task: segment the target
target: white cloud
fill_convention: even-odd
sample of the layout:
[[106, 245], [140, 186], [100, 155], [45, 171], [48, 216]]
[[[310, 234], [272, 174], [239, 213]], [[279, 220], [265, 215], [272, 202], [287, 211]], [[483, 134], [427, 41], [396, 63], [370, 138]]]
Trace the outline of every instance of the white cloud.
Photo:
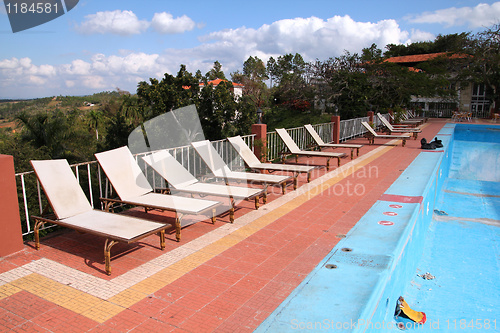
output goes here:
[[13, 69], [17, 68], [19, 65], [19, 60], [16, 58], [12, 58], [10, 59], [6, 59], [0, 60], [0, 70], [4, 70]]
[[98, 12], [95, 14], [87, 15], [84, 22], [80, 25], [76, 27], [78, 31], [84, 34], [116, 34], [124, 36], [139, 34], [145, 31], [149, 27], [150, 23], [144, 20], [139, 20], [135, 14], [131, 11], [123, 10], [125, 11], [118, 10], [113, 11]]
[[411, 34], [411, 40], [407, 43], [420, 42], [428, 41], [432, 41], [434, 40], [436, 36], [434, 34], [416, 29], [412, 29]]
[[190, 31], [194, 29], [196, 25], [194, 21], [190, 18], [185, 15], [175, 18], [169, 13], [163, 12], [161, 13], [155, 13], [152, 20], [151, 25], [156, 31], [162, 34], [175, 34], [182, 33], [186, 31]]
[[213, 42], [200, 46], [209, 50], [214, 47], [220, 49], [232, 49], [232, 53], [244, 53], [247, 57], [258, 53], [269, 56], [280, 55], [288, 53], [300, 53], [307, 59], [311, 60], [317, 58], [321, 59], [341, 55], [345, 49], [354, 52], [358, 52], [374, 43], [381, 48], [390, 43], [400, 43], [408, 39], [409, 33], [401, 30], [395, 20], [383, 20], [376, 23], [366, 22], [357, 22], [348, 16], [336, 16], [325, 20], [314, 17], [289, 19], [277, 21], [269, 25], [264, 25], [257, 29], [252, 29], [243, 27], [236, 29], [231, 29], [215, 32], [203, 37], [201, 41], [206, 43]]
[[[151, 21], [145, 20], [139, 20], [134, 12], [125, 10], [108, 11], [98, 12], [95, 14], [87, 15], [82, 23], [76, 26], [76, 30], [83, 34], [115, 34], [125, 36], [140, 34], [144, 32], [150, 27], [160, 34], [178, 34], [193, 30], [197, 25], [192, 19], [185, 15], [175, 18], [168, 12], [155, 13]], [[198, 28], [203, 25], [198, 24]]]
[[80, 59], [75, 59], [71, 64], [65, 65], [62, 66], [61, 71], [63, 73], [71, 75], [85, 75], [89, 73], [91, 66], [91, 64]]
[[436, 23], [445, 25], [447, 27], [467, 25], [471, 28], [487, 27], [491, 25], [499, 23], [500, 17], [500, 2], [496, 2], [490, 5], [482, 3], [474, 7], [451, 8], [439, 10], [432, 12], [427, 12], [411, 17], [405, 18], [409, 21], [415, 23]]
[[0, 98], [26, 98], [59, 95], [79, 95], [92, 93], [105, 90], [113, 90], [117, 87], [134, 92], [139, 81], [160, 76], [169, 71], [158, 54], [130, 53], [124, 56], [96, 54], [88, 61], [76, 59], [67, 64], [55, 65], [43, 64], [39, 66], [33, 64], [31, 58], [15, 58], [0, 60]]
[[47, 80], [47, 79], [34, 75], [30, 75], [28, 78], [29, 83], [36, 85], [42, 85], [46, 84]]
[[[161, 79], [165, 73], [176, 74], [181, 64], [185, 64], [190, 72], [195, 72], [199, 69], [203, 74], [211, 69], [215, 60], [220, 62], [226, 75], [240, 68], [248, 56], [257, 56], [266, 62], [271, 55], [275, 57], [288, 53], [300, 53], [306, 61], [321, 60], [341, 55], [346, 50], [358, 52], [375, 42], [381, 50], [389, 43], [399, 44], [407, 42], [410, 38], [415, 40], [426, 39], [430, 35], [417, 30], [410, 33], [401, 29], [395, 20], [383, 20], [375, 23], [369, 22], [356, 22], [348, 16], [336, 16], [325, 20], [316, 17], [281, 20], [255, 29], [243, 27], [213, 32], [201, 38], [198, 46], [186, 49], [169, 48], [159, 54], [119, 50], [114, 54], [108, 55], [99, 53], [83, 59], [74, 59], [68, 63], [57, 65], [43, 64], [35, 66], [30, 58], [22, 58], [0, 59], [0, 98], [36, 97], [59, 95], [81, 95], [106, 90], [122, 89], [135, 92], [138, 82], [153, 77]], [[116, 26], [112, 30], [110, 21], [102, 20], [108, 32], [117, 31]]]

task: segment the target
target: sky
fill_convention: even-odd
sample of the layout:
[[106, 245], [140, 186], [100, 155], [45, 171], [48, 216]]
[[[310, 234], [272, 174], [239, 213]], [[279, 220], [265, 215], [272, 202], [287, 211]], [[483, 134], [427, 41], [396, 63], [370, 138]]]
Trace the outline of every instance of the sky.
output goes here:
[[323, 60], [341, 55], [346, 51], [357, 53], [374, 43], [384, 51], [386, 44], [402, 44], [432, 40], [438, 35], [466, 32], [476, 33], [500, 22], [500, 1], [446, 0], [425, 0], [413, 1], [391, 0], [272, 0], [234, 1], [222, 0], [213, 1], [127, 0], [80, 0], [74, 8], [54, 20], [24, 31], [13, 33], [4, 3], [0, 0], [0, 99], [24, 99], [64, 95], [79, 96], [119, 89], [135, 93], [138, 82], [156, 78], [161, 80], [165, 73], [175, 75], [183, 63], [192, 74], [199, 70], [204, 74], [212, 68], [215, 61], [219, 61], [226, 76], [242, 68], [243, 63], [251, 56], [256, 56], [265, 61], [289, 53], [300, 53], [306, 61]]

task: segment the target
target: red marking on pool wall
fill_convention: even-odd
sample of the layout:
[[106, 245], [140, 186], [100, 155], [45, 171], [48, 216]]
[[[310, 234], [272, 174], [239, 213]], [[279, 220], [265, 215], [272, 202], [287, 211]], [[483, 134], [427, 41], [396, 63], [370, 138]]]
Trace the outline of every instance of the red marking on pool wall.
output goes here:
[[1, 230], [0, 235], [0, 256], [2, 257], [19, 251], [23, 249], [22, 231], [19, 210], [17, 191], [14, 168], [13, 157], [8, 155], [0, 155], [0, 193], [2, 193], [2, 200], [0, 200], [0, 210], [2, 214], [0, 221], [0, 226]]
[[379, 221], [378, 223], [379, 225], [390, 226], [394, 225], [394, 223], [390, 221]]
[[398, 195], [388, 194], [384, 194], [378, 199], [381, 201], [397, 202], [402, 203], [422, 203], [423, 201], [423, 197], [421, 196], [408, 196]]
[[388, 206], [391, 208], [399, 209], [403, 207], [402, 205], [392, 204]]
[[397, 216], [398, 214], [394, 212], [384, 212], [383, 214], [387, 216]]

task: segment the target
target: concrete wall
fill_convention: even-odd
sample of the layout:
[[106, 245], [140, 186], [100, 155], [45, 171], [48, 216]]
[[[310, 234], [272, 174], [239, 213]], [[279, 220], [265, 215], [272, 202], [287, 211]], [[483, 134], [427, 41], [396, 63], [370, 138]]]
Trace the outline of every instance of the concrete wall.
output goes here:
[[14, 167], [13, 158], [12, 156], [4, 155], [0, 155], [0, 210], [1, 214], [0, 221], [0, 257], [6, 256], [10, 254], [14, 253], [23, 249], [22, 231], [20, 218]]

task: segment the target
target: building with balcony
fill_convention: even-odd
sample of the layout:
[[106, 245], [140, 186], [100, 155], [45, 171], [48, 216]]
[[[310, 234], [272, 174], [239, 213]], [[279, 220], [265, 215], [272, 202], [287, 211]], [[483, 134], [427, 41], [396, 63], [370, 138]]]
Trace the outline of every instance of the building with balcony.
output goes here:
[[[411, 101], [413, 109], [425, 112], [426, 116], [435, 117], [450, 117], [454, 111], [465, 112], [471, 112], [474, 118], [487, 118], [491, 117], [489, 108], [490, 103], [487, 97], [486, 85], [482, 84], [472, 84], [464, 85], [457, 82], [446, 88], [456, 92], [456, 98], [427, 97], [413, 96]], [[466, 55], [442, 53], [424, 54], [392, 57], [385, 60], [386, 62], [395, 63], [407, 67], [410, 71], [423, 72], [421, 68], [423, 63], [439, 58], [445, 58], [450, 62], [468, 57]]]

